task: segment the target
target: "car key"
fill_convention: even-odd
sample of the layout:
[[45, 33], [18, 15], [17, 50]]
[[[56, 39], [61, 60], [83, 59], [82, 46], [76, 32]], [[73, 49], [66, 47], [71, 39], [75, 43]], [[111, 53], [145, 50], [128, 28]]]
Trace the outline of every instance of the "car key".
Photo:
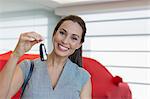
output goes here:
[[40, 45], [39, 51], [40, 49], [40, 55], [41, 61], [46, 61], [47, 59], [47, 54], [45, 46], [42, 42]]

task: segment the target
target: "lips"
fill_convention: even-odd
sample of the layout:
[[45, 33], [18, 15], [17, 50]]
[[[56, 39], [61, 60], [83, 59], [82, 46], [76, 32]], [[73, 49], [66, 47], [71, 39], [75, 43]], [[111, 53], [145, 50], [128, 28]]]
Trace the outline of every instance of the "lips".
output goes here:
[[66, 51], [70, 49], [69, 48], [64, 46], [60, 44], [58, 44], [58, 48], [62, 51]]

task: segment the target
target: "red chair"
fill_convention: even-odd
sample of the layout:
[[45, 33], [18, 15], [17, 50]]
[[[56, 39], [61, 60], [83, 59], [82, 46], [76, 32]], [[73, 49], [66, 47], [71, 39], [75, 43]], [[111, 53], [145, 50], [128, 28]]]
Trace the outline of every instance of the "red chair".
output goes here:
[[128, 84], [122, 81], [122, 78], [118, 77], [120, 76], [113, 77], [109, 71], [100, 63], [93, 59], [89, 58], [83, 57], [83, 67], [91, 74], [92, 88], [92, 99], [132, 99], [131, 91], [130, 90]]
[[[118, 77], [120, 76], [113, 77], [109, 71], [101, 64], [95, 60], [90, 58], [83, 57], [83, 68], [84, 68], [91, 74], [92, 88], [92, 99], [132, 99], [131, 91], [130, 90], [128, 84], [122, 81], [122, 78]], [[13, 51], [9, 51], [9, 52], [2, 54], [0, 54], [0, 69], [1, 71], [3, 67], [7, 61], [10, 56], [12, 52]], [[25, 54], [25, 55], [21, 57], [18, 63], [23, 60], [26, 59], [34, 59], [39, 57], [39, 55], [35, 54]], [[13, 97], [11, 98], [14, 99], [19, 99], [20, 93], [21, 93], [21, 89], [20, 89], [17, 94]]]

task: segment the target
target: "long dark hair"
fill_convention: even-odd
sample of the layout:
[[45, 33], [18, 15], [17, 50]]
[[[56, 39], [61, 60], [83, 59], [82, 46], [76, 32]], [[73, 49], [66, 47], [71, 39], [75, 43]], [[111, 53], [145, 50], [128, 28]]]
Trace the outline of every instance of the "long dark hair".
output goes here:
[[[86, 27], [85, 23], [81, 17], [74, 15], [71, 15], [67, 16], [61, 19], [57, 24], [54, 30], [53, 36], [54, 36], [61, 24], [65, 21], [70, 20], [74, 22], [76, 22], [81, 26], [82, 30], [82, 34], [81, 43], [85, 42], [84, 41], [85, 36], [86, 32]], [[80, 48], [75, 50], [75, 52], [71, 55], [69, 57], [70, 60], [75, 63], [79, 66], [82, 67], [82, 45]]]

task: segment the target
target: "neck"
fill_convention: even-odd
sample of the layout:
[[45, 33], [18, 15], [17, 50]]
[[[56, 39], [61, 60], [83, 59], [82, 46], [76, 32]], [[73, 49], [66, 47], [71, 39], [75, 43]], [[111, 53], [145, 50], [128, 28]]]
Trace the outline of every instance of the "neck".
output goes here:
[[59, 66], [63, 67], [66, 62], [68, 58], [69, 57], [61, 57], [55, 54], [54, 50], [52, 53], [48, 55], [48, 59], [47, 62], [48, 66], [52, 66], [55, 67], [53, 66], [57, 67], [61, 67]]

